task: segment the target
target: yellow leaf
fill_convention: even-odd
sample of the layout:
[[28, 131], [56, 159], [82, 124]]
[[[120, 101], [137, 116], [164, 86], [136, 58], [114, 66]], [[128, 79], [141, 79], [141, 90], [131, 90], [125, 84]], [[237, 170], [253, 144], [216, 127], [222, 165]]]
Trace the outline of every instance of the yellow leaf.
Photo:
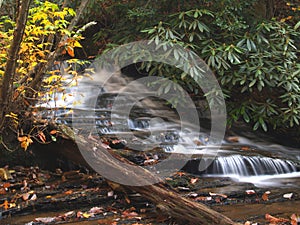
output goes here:
[[18, 137], [18, 139], [21, 143], [21, 148], [22, 148], [26, 151], [28, 147], [32, 142], [33, 144], [32, 138], [31, 140], [30, 135], [26, 136]]
[[0, 168], [0, 178], [3, 180], [7, 180], [12, 178], [11, 174], [10, 173], [6, 168]]
[[92, 215], [88, 213], [84, 213], [81, 215], [85, 218], [90, 218], [91, 216]]
[[74, 41], [73, 46], [76, 47], [82, 48], [82, 46], [78, 41]]

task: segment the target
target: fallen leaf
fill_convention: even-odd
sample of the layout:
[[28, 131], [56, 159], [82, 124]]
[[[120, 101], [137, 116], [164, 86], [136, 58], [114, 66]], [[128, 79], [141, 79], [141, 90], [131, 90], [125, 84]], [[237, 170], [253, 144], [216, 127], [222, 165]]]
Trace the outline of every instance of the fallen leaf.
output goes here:
[[37, 195], [35, 194], [33, 194], [29, 200], [32, 201], [38, 200], [37, 199]]
[[6, 194], [6, 192], [5, 188], [0, 188], [0, 194]]
[[82, 217], [87, 219], [88, 218], [92, 217], [93, 215], [89, 213], [84, 213], [83, 212]]
[[63, 216], [66, 217], [70, 218], [71, 217], [75, 216], [75, 211], [71, 211], [64, 213]]
[[129, 212], [125, 211], [122, 213], [122, 217], [130, 218], [134, 218], [138, 216], [138, 213], [134, 212]]
[[271, 192], [266, 192], [262, 195], [262, 199], [265, 201], [268, 201], [269, 199], [269, 193]]
[[191, 184], [195, 184], [199, 179], [200, 178], [191, 178], [190, 182]]
[[89, 213], [98, 214], [103, 212], [103, 208], [97, 207], [92, 207], [89, 211]]
[[57, 130], [51, 130], [50, 133], [51, 135], [55, 135], [57, 132]]
[[22, 195], [22, 199], [25, 201], [27, 201], [29, 198], [30, 194], [29, 193], [25, 193]]
[[44, 144], [46, 142], [46, 138], [45, 134], [41, 131], [39, 131], [38, 133], [38, 137]]
[[32, 139], [31, 138], [29, 134], [28, 136], [24, 136], [18, 137], [18, 139], [21, 144], [21, 148], [22, 148], [26, 151], [29, 145], [33, 143]]
[[278, 218], [273, 216], [269, 214], [265, 214], [265, 218], [268, 222], [278, 224], [278, 223], [289, 222], [289, 220], [284, 218]]
[[227, 198], [228, 196], [224, 194], [216, 193], [209, 192], [210, 196], [220, 196], [224, 198]]
[[0, 207], [2, 207], [6, 210], [10, 209], [9, 208], [9, 204], [7, 200], [5, 200], [3, 204], [0, 205]]
[[292, 214], [291, 219], [291, 225], [298, 225], [300, 222], [300, 216], [295, 214]]
[[255, 194], [256, 192], [253, 190], [246, 190], [246, 192], [245, 190], [246, 194], [251, 195], [251, 194]]
[[200, 197], [196, 197], [195, 200], [198, 201], [211, 201], [212, 199], [212, 197], [208, 196], [198, 196]]
[[7, 168], [0, 168], [0, 178], [3, 180], [7, 180], [12, 179], [12, 175], [11, 174]]
[[283, 198], [290, 199], [292, 198], [293, 194], [294, 193], [287, 193], [283, 195]]
[[66, 195], [70, 195], [74, 192], [71, 190], [69, 190], [63, 193]]
[[107, 194], [108, 197], [110, 197], [114, 196], [114, 191], [109, 191]]
[[55, 222], [56, 218], [57, 217], [44, 217], [42, 218], [35, 218], [34, 222], [49, 223]]

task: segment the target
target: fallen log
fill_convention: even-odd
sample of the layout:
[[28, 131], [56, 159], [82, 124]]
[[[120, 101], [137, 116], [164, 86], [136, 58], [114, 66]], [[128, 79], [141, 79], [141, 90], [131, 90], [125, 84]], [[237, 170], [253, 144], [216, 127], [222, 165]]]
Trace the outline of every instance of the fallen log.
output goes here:
[[[103, 148], [99, 143], [74, 133], [72, 129], [64, 125], [59, 125], [58, 130], [64, 137], [64, 146], [62, 146], [62, 154], [76, 161], [82, 165], [84, 164], [93, 168], [98, 167], [104, 174], [105, 178], [107, 174], [116, 176], [112, 182], [108, 180], [108, 184], [114, 189], [124, 192], [130, 192], [134, 191], [141, 194], [146, 199], [155, 204], [159, 213], [170, 217], [179, 224], [235, 224], [231, 219], [222, 214], [211, 209], [205, 205], [180, 196], [177, 192], [166, 186], [165, 182], [159, 177], [142, 167], [138, 166], [117, 154], [110, 150], [108, 155], [108, 150]], [[129, 176], [134, 182], [134, 184], [149, 184], [147, 185], [123, 185], [114, 181], [117, 180], [128, 179]], [[80, 159], [79, 154], [81, 153], [84, 156]], [[88, 159], [88, 164], [84, 159]]]

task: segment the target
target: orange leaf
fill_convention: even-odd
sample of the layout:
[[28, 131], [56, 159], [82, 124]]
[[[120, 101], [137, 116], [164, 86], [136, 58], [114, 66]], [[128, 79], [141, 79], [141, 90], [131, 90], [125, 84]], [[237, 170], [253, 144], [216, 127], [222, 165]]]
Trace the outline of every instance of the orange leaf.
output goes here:
[[289, 222], [289, 220], [284, 218], [278, 218], [273, 216], [269, 214], [265, 214], [265, 218], [268, 222], [278, 224], [276, 223]]
[[265, 201], [268, 201], [269, 200], [268, 195], [266, 192], [262, 195], [262, 199]]
[[64, 194], [69, 195], [70, 195], [74, 192], [71, 190], [67, 190], [69, 191], [64, 192]]
[[41, 131], [39, 131], [38, 134], [39, 139], [44, 143], [46, 142], [46, 138], [45, 134]]
[[28, 136], [18, 137], [18, 140], [21, 141], [21, 147], [26, 151], [28, 147], [32, 142], [33, 144], [33, 142], [29, 135]]
[[0, 188], [0, 194], [6, 194], [6, 192], [5, 188]]
[[9, 183], [4, 183], [3, 186], [3, 188], [8, 188], [12, 185]]
[[27, 140], [27, 136], [21, 136], [23, 137], [18, 137], [18, 141], [21, 142], [23, 142]]
[[57, 132], [57, 130], [51, 130], [50, 133], [52, 135], [56, 134]]
[[75, 56], [74, 51], [74, 49], [72, 47], [68, 46], [67, 47], [67, 53], [72, 57], [74, 57]]
[[9, 205], [7, 200], [6, 199], [2, 205], [5, 210], [8, 210], [9, 209]]
[[298, 225], [298, 224], [300, 221], [300, 216], [295, 214], [292, 214], [291, 219], [291, 225]]

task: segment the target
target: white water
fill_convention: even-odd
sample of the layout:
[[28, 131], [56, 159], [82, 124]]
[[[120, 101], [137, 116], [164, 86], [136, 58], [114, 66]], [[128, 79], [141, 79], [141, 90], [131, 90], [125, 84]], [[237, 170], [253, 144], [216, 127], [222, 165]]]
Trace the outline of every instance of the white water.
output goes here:
[[244, 176], [248, 176], [252, 175], [256, 176], [272, 174], [274, 175], [288, 173], [296, 172], [297, 170], [296, 166], [291, 162], [287, 160], [269, 158], [269, 157], [252, 156], [232, 155], [233, 156], [217, 157], [214, 161], [212, 174], [231, 174]]
[[246, 176], [234, 174], [218, 175], [206, 175], [209, 177], [226, 177], [230, 178], [236, 182], [249, 183], [251, 183], [258, 187], [282, 187], [286, 188], [291, 187], [299, 187], [299, 184], [300, 172], [290, 172], [292, 173], [276, 174], [270, 175], [250, 176]]
[[[270, 143], [266, 143], [265, 140], [260, 141], [256, 138], [250, 139], [239, 137], [239, 145], [246, 145], [256, 149], [260, 153], [250, 155], [246, 155], [233, 145], [232, 148], [220, 149], [218, 145], [211, 140], [207, 140], [208, 134], [201, 133], [199, 137], [195, 137], [193, 131], [184, 131], [178, 130], [178, 124], [176, 124], [176, 118], [171, 121], [166, 121], [165, 118], [172, 119], [172, 110], [168, 110], [165, 115], [166, 109], [148, 110], [150, 105], [156, 105], [157, 103], [152, 101], [147, 104], [140, 107], [140, 111], [136, 111], [137, 117], [126, 120], [121, 111], [114, 114], [115, 122], [124, 121], [116, 128], [125, 128], [115, 130], [111, 127], [110, 114], [110, 105], [113, 103], [116, 92], [126, 85], [126, 77], [115, 74], [113, 78], [113, 82], [109, 82], [110, 85], [106, 85], [106, 92], [108, 95], [101, 98], [97, 109], [91, 109], [91, 105], [77, 105], [73, 102], [78, 99], [78, 91], [75, 86], [66, 90], [70, 95], [67, 99], [61, 100], [62, 93], [57, 93], [57, 100], [53, 96], [49, 101], [39, 105], [40, 107], [51, 108], [63, 107], [89, 111], [94, 110], [96, 119], [95, 124], [99, 133], [106, 135], [114, 134], [121, 137], [127, 135], [122, 135], [122, 132], [140, 131], [142, 133], [150, 133], [146, 140], [143, 140], [146, 144], [156, 146], [158, 142], [164, 148], [166, 152], [173, 152], [187, 154], [198, 154], [212, 163], [210, 169], [206, 175], [216, 177], [229, 177], [239, 182], [249, 182], [258, 185], [269, 185], [282, 184], [282, 182], [291, 182], [300, 177], [299, 166], [299, 150], [292, 149]], [[95, 88], [95, 94], [99, 93], [100, 87], [94, 84], [101, 82], [88, 80], [86, 89]], [[58, 117], [60, 122], [67, 124], [66, 120], [62, 118], [65, 111], [53, 111], [52, 116]], [[272, 154], [276, 153], [277, 158], [266, 157], [260, 154], [264, 151]], [[161, 112], [157, 114], [144, 115], [147, 110], [153, 112]], [[203, 145], [198, 146], [194, 143], [195, 138], [199, 140]], [[298, 162], [298, 168], [293, 162]], [[83, 96], [87, 99], [91, 96]], [[162, 115], [163, 112], [164, 117], [157, 117]], [[77, 119], [82, 121], [82, 118]], [[131, 140], [125, 140], [130, 142]]]

